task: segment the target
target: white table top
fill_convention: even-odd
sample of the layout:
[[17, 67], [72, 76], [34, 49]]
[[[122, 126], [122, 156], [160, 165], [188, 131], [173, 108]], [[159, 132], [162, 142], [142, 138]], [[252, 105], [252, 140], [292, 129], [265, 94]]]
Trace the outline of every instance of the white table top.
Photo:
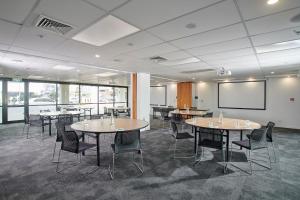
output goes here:
[[52, 111], [50, 112], [41, 112], [40, 115], [45, 117], [50, 116], [56, 116], [66, 114], [74, 115], [78, 115], [82, 113], [78, 111]]
[[187, 124], [198, 127], [205, 128], [215, 129], [224, 130], [250, 130], [257, 129], [261, 128], [261, 125], [258, 123], [247, 120], [240, 119], [224, 118], [223, 117], [223, 122], [221, 123], [218, 118], [196, 118], [192, 119], [189, 119], [185, 121]]
[[100, 133], [113, 133], [123, 131], [128, 131], [142, 129], [148, 126], [148, 122], [141, 120], [122, 118], [118, 118], [114, 119], [115, 123], [113, 124], [110, 119], [104, 119], [86, 120], [75, 123], [71, 125], [71, 128], [77, 131], [85, 132]]

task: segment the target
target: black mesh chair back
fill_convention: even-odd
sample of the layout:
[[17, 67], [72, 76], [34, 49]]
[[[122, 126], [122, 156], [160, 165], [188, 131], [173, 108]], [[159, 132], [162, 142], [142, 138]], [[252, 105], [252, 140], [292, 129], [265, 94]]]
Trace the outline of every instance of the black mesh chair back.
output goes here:
[[90, 119], [101, 119], [102, 116], [103, 118], [103, 115], [92, 115], [91, 114]]
[[183, 120], [182, 115], [178, 114], [172, 114], [171, 117], [171, 121], [177, 123], [181, 123]]
[[73, 124], [73, 115], [67, 114], [59, 114], [57, 119], [59, 120], [57, 121], [66, 125], [70, 125]]
[[266, 135], [268, 128], [264, 129], [256, 129], [251, 132], [249, 140], [250, 149], [253, 150], [262, 148], [266, 148]]
[[221, 149], [222, 151], [223, 145], [223, 134], [219, 131], [211, 129], [200, 129], [200, 131], [198, 145], [205, 147], [217, 149]]
[[162, 110], [160, 111], [161, 117], [163, 120], [168, 120], [169, 118], [169, 111]]
[[175, 122], [173, 121], [171, 121], [171, 125], [172, 131], [175, 137], [177, 136], [178, 132], [178, 128]]
[[[74, 153], [78, 153], [79, 151], [79, 139], [77, 133], [73, 131], [62, 131], [62, 141], [61, 150], [62, 150]], [[62, 129], [63, 125], [62, 123], [58, 123], [58, 126]]]
[[114, 149], [115, 153], [120, 153], [132, 151], [136, 151], [141, 149], [140, 136], [140, 130], [132, 130], [134, 131], [121, 132], [117, 132], [115, 136], [114, 143]]
[[203, 116], [203, 117], [208, 118], [212, 118], [213, 116], [213, 112], [208, 112], [204, 115]]
[[267, 129], [266, 136], [267, 143], [268, 142], [273, 142], [273, 136], [272, 138], [273, 129], [275, 125], [275, 123], [273, 122], [268, 122], [266, 129]]
[[43, 123], [41, 116], [38, 114], [30, 114], [28, 120], [28, 124], [31, 126], [35, 126], [42, 127]]
[[67, 111], [77, 111], [79, 109], [75, 108], [69, 108], [71, 107], [64, 109]]

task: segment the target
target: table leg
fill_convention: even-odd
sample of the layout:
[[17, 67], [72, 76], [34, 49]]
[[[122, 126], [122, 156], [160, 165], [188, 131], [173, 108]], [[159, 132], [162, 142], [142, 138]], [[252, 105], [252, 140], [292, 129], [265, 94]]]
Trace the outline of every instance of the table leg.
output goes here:
[[51, 121], [51, 117], [49, 117], [49, 136], [51, 136], [51, 127], [52, 125]]
[[91, 107], [89, 110], [90, 114], [90, 120], [91, 118], [91, 109], [92, 111]]
[[99, 134], [96, 134], [97, 149], [97, 165], [100, 166], [100, 147], [99, 138]]
[[[86, 133], [82, 132], [82, 142], [85, 142], [85, 134]], [[85, 156], [85, 152], [83, 150], [82, 155]]]
[[[243, 139], [243, 131], [241, 129], [240, 134], [240, 141], [244, 140]], [[242, 147], [239, 148], [242, 150]]]
[[229, 160], [229, 130], [226, 130], [226, 162], [230, 161]]
[[196, 127], [192, 127], [194, 128], [194, 152], [196, 155], [197, 151], [196, 153], [197, 149], [197, 144], [198, 146], [197, 141], [197, 128]]

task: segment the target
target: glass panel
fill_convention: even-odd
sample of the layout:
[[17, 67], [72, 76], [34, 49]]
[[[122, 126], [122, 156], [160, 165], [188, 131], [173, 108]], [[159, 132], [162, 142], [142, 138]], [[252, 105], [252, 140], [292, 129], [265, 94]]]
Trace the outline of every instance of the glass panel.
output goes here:
[[58, 87], [58, 104], [79, 104], [79, 85], [73, 85], [63, 84], [59, 84]]
[[24, 107], [8, 107], [8, 113], [7, 111], [8, 117], [8, 121], [24, 120]]
[[0, 107], [0, 123], [2, 123], [2, 107]]
[[29, 105], [35, 105], [52, 104], [56, 104], [56, 84], [50, 83], [36, 83], [30, 82], [29, 85]]
[[98, 103], [97, 100], [97, 88], [99, 87], [95, 86], [81, 86], [80, 91], [81, 89], [81, 103]]
[[[82, 107], [86, 107], [89, 108], [89, 107], [93, 108], [91, 111], [92, 114], [95, 115], [93, 114], [98, 114], [98, 109], [97, 111], [98, 107], [97, 104], [81, 104]], [[91, 113], [87, 112], [86, 111], [86, 115], [89, 115]]]
[[[0, 106], [2, 106], [2, 81], [0, 81]], [[1, 116], [2, 118], [2, 115]], [[2, 120], [1, 121], [2, 123]]]
[[111, 87], [106, 87], [100, 86], [99, 89], [99, 103], [112, 103], [113, 101], [113, 88]]
[[8, 89], [7, 95], [8, 105], [24, 105], [24, 83], [22, 82], [18, 82], [8, 81], [7, 84], [7, 91]]
[[113, 107], [127, 107], [127, 103], [115, 103], [115, 106]]
[[45, 110], [56, 111], [56, 106], [40, 105], [42, 106], [29, 106], [29, 114], [39, 114], [41, 110]]
[[115, 88], [115, 102], [127, 102], [127, 88]]
[[99, 114], [104, 114], [104, 107], [110, 108], [114, 106], [113, 105], [112, 103], [108, 104], [99, 104]]

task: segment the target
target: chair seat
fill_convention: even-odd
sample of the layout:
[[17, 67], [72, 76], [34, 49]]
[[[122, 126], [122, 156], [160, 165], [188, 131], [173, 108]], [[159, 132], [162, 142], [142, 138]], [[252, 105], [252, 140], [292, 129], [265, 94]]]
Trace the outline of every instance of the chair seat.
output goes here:
[[120, 151], [116, 152], [115, 145], [116, 144], [111, 144], [111, 147], [114, 153], [122, 153], [133, 152], [139, 151], [142, 149], [140, 148], [134, 143], [134, 144], [129, 145], [125, 145], [119, 146], [119, 150]]
[[176, 135], [176, 139], [184, 139], [195, 138], [187, 132], [181, 132], [183, 133], [179, 133]]
[[78, 151], [79, 153], [91, 148], [96, 147], [96, 144], [85, 143], [83, 142], [79, 142], [79, 146]]
[[243, 140], [239, 141], [232, 141], [233, 144], [240, 146], [247, 149], [251, 149], [250, 142], [249, 140]]

